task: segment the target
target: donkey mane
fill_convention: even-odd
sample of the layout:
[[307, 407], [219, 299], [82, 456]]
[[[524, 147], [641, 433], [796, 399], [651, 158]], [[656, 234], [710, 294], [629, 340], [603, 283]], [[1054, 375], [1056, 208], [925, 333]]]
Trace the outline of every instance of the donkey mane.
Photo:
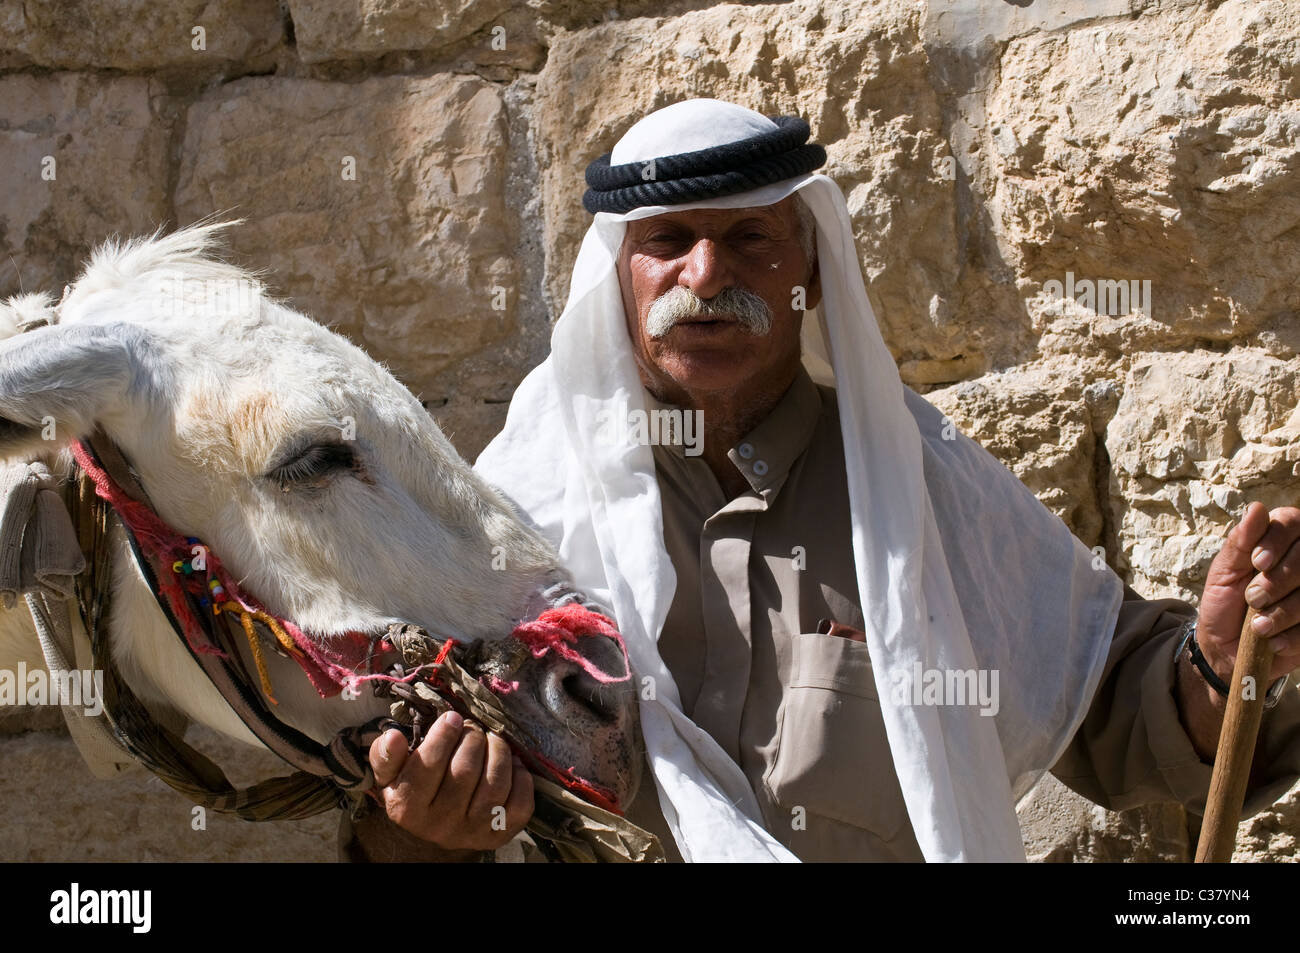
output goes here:
[[259, 272], [243, 268], [216, 257], [219, 233], [242, 222], [242, 218], [222, 221], [208, 220], [165, 235], [165, 226], [159, 226], [152, 234], [128, 237], [112, 236], [96, 247], [73, 285], [66, 286], [64, 299], [57, 302], [49, 292], [29, 292], [10, 297], [0, 308], [0, 341], [33, 326], [59, 323], [61, 310], [69, 313], [95, 295], [107, 292], [127, 290], [135, 283], [147, 280], [151, 275], [181, 273], [187, 279], [202, 281], [239, 281], [257, 294], [267, 294]]

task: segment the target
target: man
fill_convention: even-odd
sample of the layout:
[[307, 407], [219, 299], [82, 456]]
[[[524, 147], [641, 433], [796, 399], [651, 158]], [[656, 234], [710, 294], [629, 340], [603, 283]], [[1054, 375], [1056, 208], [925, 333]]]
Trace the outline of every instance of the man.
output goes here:
[[[1013, 476], [901, 384], [866, 297], [843, 195], [829, 178], [811, 173], [826, 157], [797, 119], [771, 120], [731, 104], [700, 100], [673, 105], [644, 119], [588, 170], [587, 208], [597, 215], [579, 253], [567, 308], [555, 327], [551, 357], [520, 385], [504, 431], [479, 459], [478, 470], [512, 496], [556, 545], [580, 586], [614, 610], [642, 685], [643, 732], [653, 777], [629, 812], [684, 859], [1024, 859], [1013, 801], [1047, 770], [1111, 808], [1174, 797], [1195, 810], [1203, 804], [1224, 702], [1182, 646], [1199, 646], [1207, 669], [1229, 678], [1247, 597], [1263, 611], [1278, 653], [1274, 679], [1300, 664], [1300, 510], [1248, 508], [1211, 567], [1193, 639], [1190, 607], [1176, 601], [1144, 602], [1123, 587]], [[389, 816], [405, 829], [444, 848], [491, 849], [524, 824], [526, 780], [509, 774], [498, 742], [443, 721], [410, 759], [394, 734], [373, 746], [372, 761]], [[1300, 698], [1278, 686], [1279, 705], [1265, 717], [1250, 810], [1272, 801], [1300, 775]], [[685, 413], [673, 439], [648, 440], [643, 424], [653, 411]], [[506, 832], [489, 830], [482, 804], [516, 804]], [[703, 444], [688, 444], [686, 422], [702, 419]]]

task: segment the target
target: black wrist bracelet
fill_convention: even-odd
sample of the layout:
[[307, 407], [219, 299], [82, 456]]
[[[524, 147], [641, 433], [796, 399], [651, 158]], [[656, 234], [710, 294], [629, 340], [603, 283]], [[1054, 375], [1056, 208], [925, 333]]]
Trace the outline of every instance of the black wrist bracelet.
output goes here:
[[1228, 685], [1219, 677], [1201, 651], [1195, 637], [1195, 624], [1193, 620], [1191, 627], [1189, 646], [1190, 652], [1190, 660], [1205, 680], [1220, 696], [1227, 698], [1230, 690]]
[[[1214, 671], [1201, 651], [1195, 638], [1197, 619], [1191, 619], [1183, 624], [1181, 638], [1175, 656], [1175, 663], [1185, 650], [1189, 652], [1190, 661], [1208, 684], [1223, 698], [1228, 698], [1230, 688]], [[1270, 686], [1265, 695], [1264, 710], [1270, 710], [1280, 702], [1284, 690], [1290, 679], [1289, 675], [1278, 679]]]

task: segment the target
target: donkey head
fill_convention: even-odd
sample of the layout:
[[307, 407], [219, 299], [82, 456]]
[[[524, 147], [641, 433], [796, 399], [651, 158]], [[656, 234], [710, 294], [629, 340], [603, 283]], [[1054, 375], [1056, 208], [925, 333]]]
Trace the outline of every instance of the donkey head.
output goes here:
[[[253, 275], [209, 257], [212, 234], [224, 224], [199, 225], [170, 235], [102, 247], [57, 305], [44, 296], [27, 296], [0, 306], [0, 327], [20, 332], [0, 342], [0, 459], [47, 455], [100, 428], [130, 460], [159, 515], [176, 529], [205, 540], [246, 591], [323, 643], [346, 632], [379, 632], [402, 620], [461, 641], [498, 640], [547, 607], [543, 591], [566, 577], [552, 548], [461, 459], [416, 398], [380, 365], [341, 337], [269, 298]], [[536, 659], [502, 651], [478, 652], [494, 676], [511, 676], [521, 686], [502, 701], [544, 745], [544, 755], [627, 798], [639, 777], [635, 694], [596, 683], [583, 667], [623, 674], [622, 654], [600, 639], [585, 639], [586, 667], [551, 653]], [[325, 742], [343, 719], [364, 722], [368, 709], [317, 716], [321, 700], [303, 692], [290, 707], [301, 729]], [[132, 649], [138, 657], [164, 648], [137, 640]], [[154, 685], [165, 696], [176, 687]]]

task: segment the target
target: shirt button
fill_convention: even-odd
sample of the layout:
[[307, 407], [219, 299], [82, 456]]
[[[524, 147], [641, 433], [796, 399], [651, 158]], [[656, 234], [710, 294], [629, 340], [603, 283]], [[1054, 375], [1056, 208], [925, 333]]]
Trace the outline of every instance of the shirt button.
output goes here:
[[769, 469], [767, 462], [760, 459], [755, 461], [752, 465], [752, 469], [755, 475], [760, 477], [765, 476]]
[[755, 452], [752, 444], [747, 442], [740, 444], [737, 448], [738, 455], [747, 460], [752, 458]]

